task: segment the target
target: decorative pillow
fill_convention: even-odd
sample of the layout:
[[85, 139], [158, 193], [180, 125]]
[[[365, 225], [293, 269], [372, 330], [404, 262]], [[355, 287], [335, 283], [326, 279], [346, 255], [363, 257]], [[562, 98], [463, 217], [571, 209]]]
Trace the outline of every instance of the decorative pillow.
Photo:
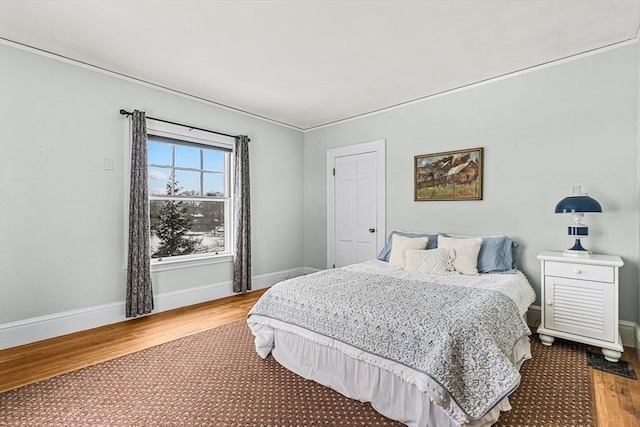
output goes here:
[[453, 249], [455, 254], [453, 265], [456, 271], [466, 275], [478, 275], [477, 263], [478, 261], [478, 256], [482, 242], [482, 238], [472, 238], [464, 239], [452, 238], [440, 235], [438, 237], [438, 247], [440, 248]]
[[405, 252], [406, 261], [405, 270], [414, 272], [430, 274], [456, 274], [452, 263], [455, 256], [452, 249], [437, 248], [429, 250], [406, 249]]
[[507, 236], [501, 235], [483, 236], [461, 235], [444, 233], [443, 236], [458, 238], [469, 238], [471, 237], [482, 238], [482, 243], [478, 257], [477, 269], [481, 273], [500, 273], [515, 274], [517, 267], [516, 258], [519, 244]]
[[404, 267], [405, 261], [405, 249], [425, 249], [429, 240], [428, 237], [418, 237], [414, 238], [397, 235], [392, 235], [392, 249], [389, 258], [389, 266]]
[[385, 246], [378, 255], [376, 259], [383, 261], [389, 261], [389, 259], [393, 244], [392, 239], [393, 235], [398, 235], [408, 237], [428, 237], [428, 241], [426, 249], [433, 249], [437, 247], [437, 239], [438, 233], [414, 232], [394, 230], [389, 235]]

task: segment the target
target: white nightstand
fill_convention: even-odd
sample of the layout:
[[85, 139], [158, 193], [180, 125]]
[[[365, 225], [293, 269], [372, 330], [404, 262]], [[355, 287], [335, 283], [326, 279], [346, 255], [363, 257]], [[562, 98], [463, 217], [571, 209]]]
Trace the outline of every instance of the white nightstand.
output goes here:
[[554, 337], [566, 339], [600, 347], [606, 359], [617, 363], [624, 350], [619, 332], [618, 272], [623, 263], [619, 256], [598, 255], [582, 258], [563, 256], [563, 252], [542, 252], [537, 257], [541, 262], [541, 288], [542, 292], [541, 315], [541, 324], [537, 331], [543, 344], [551, 346], [554, 341]]

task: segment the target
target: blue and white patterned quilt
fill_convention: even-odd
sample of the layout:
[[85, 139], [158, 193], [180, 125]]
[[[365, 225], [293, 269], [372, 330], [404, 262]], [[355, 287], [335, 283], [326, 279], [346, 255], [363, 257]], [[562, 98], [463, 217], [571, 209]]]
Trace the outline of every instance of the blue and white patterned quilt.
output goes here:
[[510, 298], [498, 291], [466, 287], [437, 284], [342, 269], [331, 269], [281, 282], [267, 291], [250, 311], [249, 316], [259, 315], [279, 320], [343, 342], [366, 352], [397, 362], [427, 375], [446, 389], [462, 410], [472, 419], [479, 419], [517, 387], [520, 381], [520, 374], [509, 358], [516, 342], [530, 333], [515, 304]]

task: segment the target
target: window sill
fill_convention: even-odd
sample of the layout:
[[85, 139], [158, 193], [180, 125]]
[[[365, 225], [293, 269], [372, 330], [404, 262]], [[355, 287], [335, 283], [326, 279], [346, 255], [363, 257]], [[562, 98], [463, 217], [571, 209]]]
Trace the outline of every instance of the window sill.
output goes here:
[[234, 257], [230, 254], [223, 255], [214, 255], [207, 257], [196, 258], [192, 259], [157, 261], [151, 263], [151, 273], [157, 272], [178, 269], [202, 266], [206, 265], [232, 262]]

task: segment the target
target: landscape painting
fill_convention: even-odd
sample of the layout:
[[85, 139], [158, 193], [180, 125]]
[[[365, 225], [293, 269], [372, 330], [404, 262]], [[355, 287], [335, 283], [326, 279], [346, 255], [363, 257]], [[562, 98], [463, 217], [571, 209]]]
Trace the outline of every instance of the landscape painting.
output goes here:
[[469, 200], [482, 200], [483, 147], [470, 149], [414, 156], [414, 201], [446, 201]]

